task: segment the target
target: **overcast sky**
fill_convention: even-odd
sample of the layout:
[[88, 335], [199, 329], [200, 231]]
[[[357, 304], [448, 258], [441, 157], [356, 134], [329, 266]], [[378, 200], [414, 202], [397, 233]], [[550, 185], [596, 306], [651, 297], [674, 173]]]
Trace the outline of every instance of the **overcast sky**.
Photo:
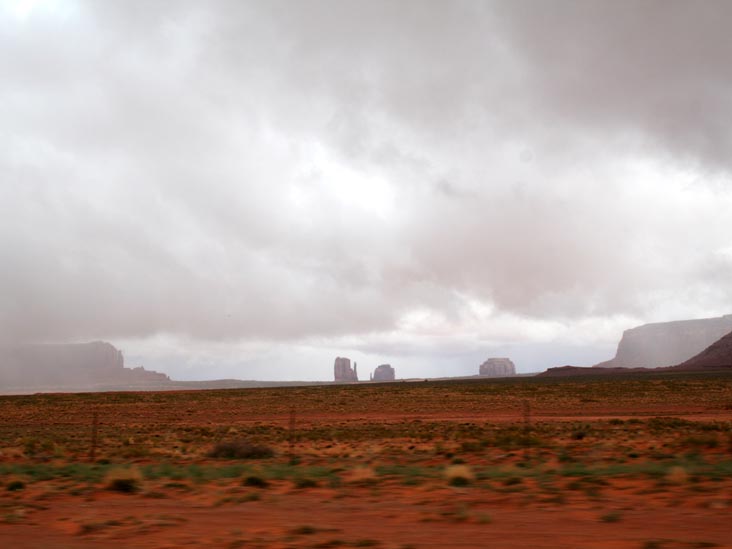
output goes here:
[[570, 363], [588, 365], [611, 357], [623, 330], [645, 322], [713, 316], [732, 312], [732, 1], [343, 1], [148, 1], [0, 0], [0, 338], [6, 342], [108, 340], [124, 351], [127, 365], [161, 370], [175, 378], [331, 379], [336, 355], [357, 359], [362, 379], [379, 363], [391, 362], [400, 377], [473, 374], [488, 356], [511, 356], [521, 372]]

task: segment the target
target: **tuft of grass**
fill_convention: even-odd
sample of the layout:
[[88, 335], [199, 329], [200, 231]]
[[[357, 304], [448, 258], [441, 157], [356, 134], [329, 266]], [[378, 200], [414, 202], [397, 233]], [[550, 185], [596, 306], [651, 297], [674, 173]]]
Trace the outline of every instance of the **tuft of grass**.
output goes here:
[[269, 486], [269, 482], [261, 477], [255, 476], [248, 476], [242, 481], [242, 485], [251, 487], [262, 488], [266, 488]]
[[449, 485], [458, 487], [463, 486], [467, 486], [475, 480], [475, 476], [469, 466], [461, 464], [451, 465], [445, 469], [445, 477]]
[[80, 525], [78, 533], [80, 535], [85, 535], [93, 533], [102, 530], [107, 526], [103, 523], [95, 522], [93, 523], [84, 523]]
[[328, 549], [337, 547], [341, 547], [347, 544], [344, 540], [337, 539], [330, 540], [318, 543], [312, 547], [320, 549]]
[[616, 511], [613, 511], [600, 516], [600, 521], [608, 523], [614, 523], [619, 522], [622, 518], [622, 514]]
[[372, 539], [362, 539], [354, 542], [353, 545], [355, 547], [373, 547], [379, 545], [380, 543], [379, 541]]
[[85, 523], [81, 524], [78, 531], [78, 535], [82, 535], [92, 534], [111, 527], [123, 525], [120, 521], [114, 520], [109, 520], [102, 522], [95, 522]]
[[666, 478], [668, 481], [674, 484], [683, 484], [687, 482], [689, 477], [688, 473], [684, 467], [680, 466], [672, 466], [668, 471]]
[[481, 513], [477, 515], [477, 520], [479, 524], [488, 524], [492, 523], [492, 516], [486, 513]]
[[295, 479], [294, 483], [296, 488], [300, 489], [313, 488], [318, 486], [318, 484], [315, 480], [305, 477]]
[[123, 493], [135, 493], [141, 489], [142, 475], [140, 471], [137, 467], [119, 467], [110, 469], [105, 476], [105, 482], [107, 489]]
[[234, 441], [223, 441], [216, 444], [213, 449], [209, 452], [208, 456], [214, 458], [237, 459], [266, 459], [274, 456], [274, 450], [268, 446], [253, 444], [243, 440], [238, 440]]
[[289, 532], [293, 535], [311, 535], [316, 533], [320, 530], [318, 528], [308, 525], [304, 525], [293, 529]]
[[464, 453], [475, 453], [482, 452], [488, 444], [488, 442], [478, 441], [466, 441], [461, 443], [460, 451]]
[[376, 482], [377, 478], [376, 472], [373, 468], [365, 466], [358, 466], [351, 470], [347, 477], [347, 481], [350, 483], [359, 484], [372, 484]]
[[510, 476], [512, 477], [508, 477], [503, 480], [503, 485], [506, 486], [514, 486], [523, 483], [523, 479], [520, 477], [514, 476]]
[[9, 482], [6, 487], [7, 492], [8, 491], [14, 491], [23, 490], [25, 487], [25, 483], [19, 480], [15, 480], [10, 482]]

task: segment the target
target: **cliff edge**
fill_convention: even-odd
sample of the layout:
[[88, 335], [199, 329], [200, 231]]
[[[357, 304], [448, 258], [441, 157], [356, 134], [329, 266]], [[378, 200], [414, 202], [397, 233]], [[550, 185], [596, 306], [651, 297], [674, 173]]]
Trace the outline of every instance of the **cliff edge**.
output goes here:
[[616, 356], [611, 360], [597, 364], [595, 368], [635, 368], [640, 367], [653, 368], [666, 367], [680, 364], [701, 352], [727, 334], [732, 331], [732, 313], [721, 317], [646, 324], [625, 331], [618, 345]]
[[688, 360], [677, 366], [678, 369], [688, 370], [732, 368], [732, 331], [717, 341], [700, 353]]
[[170, 381], [167, 375], [142, 368], [125, 368], [123, 354], [110, 343], [99, 341], [75, 344], [29, 344], [0, 346], [0, 392], [34, 391], [98, 390], [135, 388], [142, 386], [162, 386]]

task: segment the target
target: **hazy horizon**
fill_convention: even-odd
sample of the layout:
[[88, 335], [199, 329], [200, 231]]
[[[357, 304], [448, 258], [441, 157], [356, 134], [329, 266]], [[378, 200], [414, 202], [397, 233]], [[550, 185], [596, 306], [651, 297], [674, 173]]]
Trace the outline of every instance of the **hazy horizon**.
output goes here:
[[471, 375], [488, 356], [510, 356], [521, 374], [566, 364], [590, 365], [612, 357], [623, 330], [649, 322], [712, 317], [732, 313], [732, 68], [731, 2], [721, 1], [504, 1], [122, 2], [0, 0], [0, 253], [0, 343], [108, 341], [124, 352], [126, 365], [160, 371], [176, 379], [329, 380], [336, 355], [356, 360], [362, 380], [379, 364], [392, 363], [399, 378]]

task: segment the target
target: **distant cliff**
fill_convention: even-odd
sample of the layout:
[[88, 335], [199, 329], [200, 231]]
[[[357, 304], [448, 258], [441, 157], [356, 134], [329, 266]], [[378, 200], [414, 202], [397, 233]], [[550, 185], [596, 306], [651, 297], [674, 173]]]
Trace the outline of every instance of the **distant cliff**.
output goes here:
[[35, 344], [4, 346], [0, 347], [0, 391], [19, 390], [39, 391], [44, 390], [79, 390], [99, 388], [103, 389], [112, 388], [116, 389], [133, 388], [140, 386], [166, 384], [169, 380], [168, 376], [139, 367], [132, 369], [124, 367], [124, 359], [121, 352], [109, 343], [98, 341], [84, 344]]
[[687, 370], [707, 369], [732, 368], [732, 330], [730, 332], [697, 355], [679, 365], [677, 368]]
[[642, 325], [625, 331], [619, 344], [616, 355], [613, 359], [596, 365], [599, 368], [608, 368], [619, 367], [626, 368], [645, 367], [652, 368], [665, 367], [679, 364], [696, 355], [727, 334], [732, 331], [732, 314], [715, 318], [675, 321]]
[[616, 375], [621, 376], [666, 373], [693, 372], [718, 371], [727, 371], [732, 370], [732, 331], [731, 331], [698, 354], [680, 364], [666, 367], [648, 368], [603, 367], [597, 368], [567, 366], [550, 368], [536, 377], [599, 376], [611, 376]]

